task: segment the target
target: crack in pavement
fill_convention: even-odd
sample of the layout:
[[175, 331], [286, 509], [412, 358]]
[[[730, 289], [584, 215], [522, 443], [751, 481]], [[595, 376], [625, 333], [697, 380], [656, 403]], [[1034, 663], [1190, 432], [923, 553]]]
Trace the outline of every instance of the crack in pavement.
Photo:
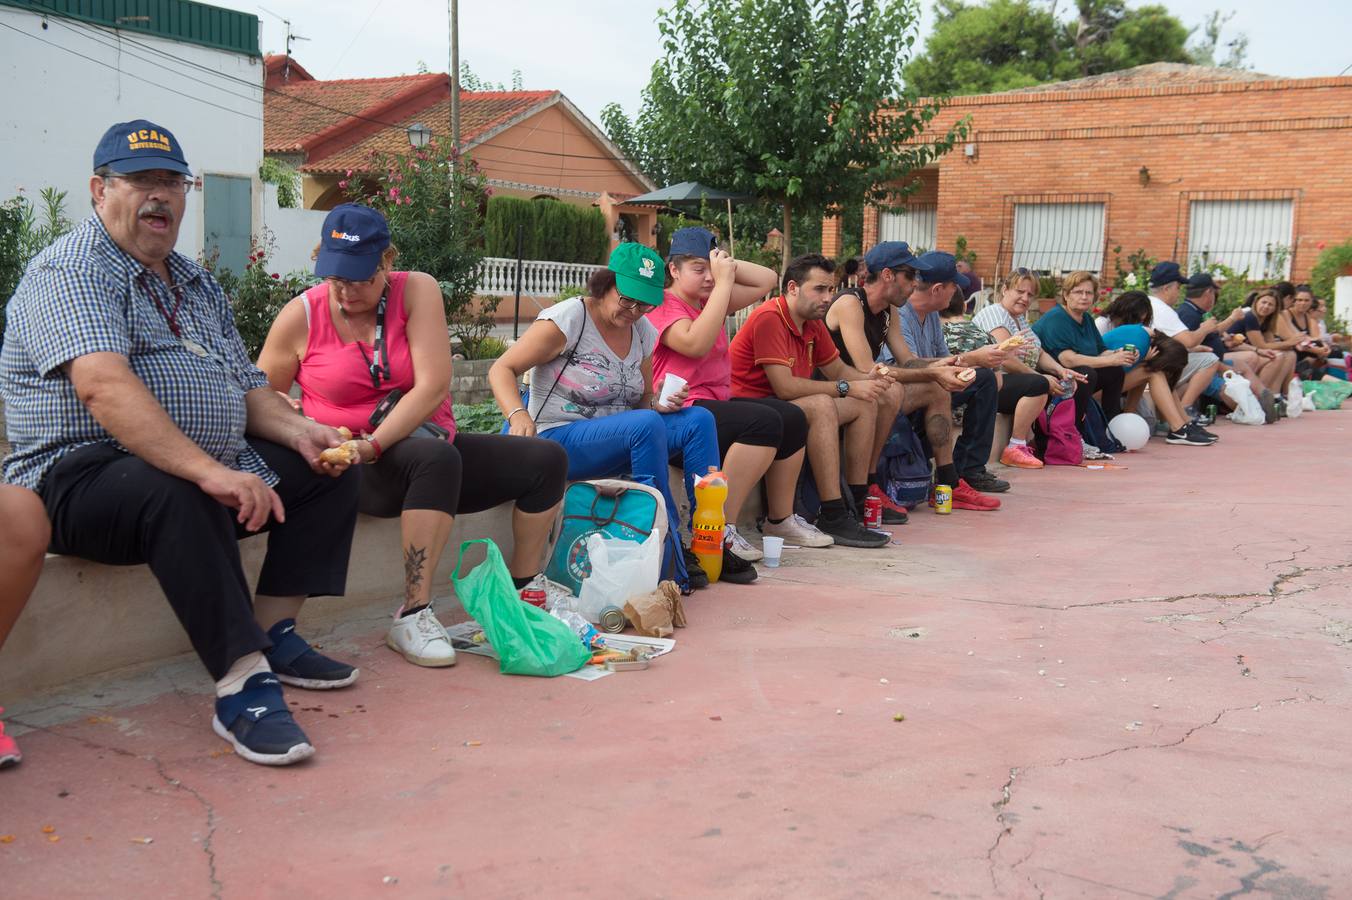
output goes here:
[[[1008, 821], [1006, 811], [1011, 802], [1014, 784], [1020, 775], [1039, 769], [1055, 769], [1070, 763], [1093, 762], [1121, 753], [1139, 750], [1165, 750], [1179, 747], [1198, 732], [1216, 725], [1229, 714], [1245, 710], [1261, 711], [1265, 702], [1224, 708], [1211, 719], [1190, 728], [1176, 740], [1164, 743], [1133, 744], [1082, 757], [1064, 757], [1053, 763], [1010, 767], [1008, 780], [1001, 786], [999, 799], [991, 804], [996, 811], [996, 823], [1000, 829], [986, 854], [993, 891], [1000, 892], [997, 875], [998, 863], [996, 856], [1005, 838], [1011, 834], [1016, 823]], [[1301, 697], [1288, 697], [1266, 702], [1279, 705], [1301, 701]], [[1011, 872], [1031, 859], [1031, 852], [1020, 860], [1007, 868]]]
[[215, 852], [212, 845], [217, 824], [215, 808], [200, 792], [168, 774], [162, 761], [153, 754], [141, 755], [121, 747], [100, 743], [79, 735], [65, 734], [52, 727], [22, 722], [18, 719], [10, 720], [34, 731], [45, 733], [57, 738], [75, 743], [87, 749], [109, 752], [125, 758], [148, 762], [154, 767], [156, 773], [167, 786], [183, 791], [194, 798], [206, 813], [206, 833], [202, 842], [202, 848], [207, 860], [209, 881], [213, 900], [220, 900], [225, 888], [217, 877]]

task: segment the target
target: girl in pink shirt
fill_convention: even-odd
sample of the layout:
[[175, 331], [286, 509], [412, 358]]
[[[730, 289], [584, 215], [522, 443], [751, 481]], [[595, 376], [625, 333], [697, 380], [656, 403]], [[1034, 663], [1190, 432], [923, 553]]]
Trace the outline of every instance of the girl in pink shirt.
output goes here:
[[807, 434], [807, 418], [797, 405], [774, 398], [732, 398], [726, 317], [761, 300], [778, 286], [775, 273], [766, 267], [735, 259], [717, 247], [713, 234], [704, 228], [690, 227], [675, 232], [668, 255], [668, 285], [663, 304], [647, 316], [660, 335], [653, 356], [654, 383], [660, 385], [668, 372], [680, 376], [688, 383], [688, 404], [707, 408], [715, 418], [723, 467], [730, 483], [725, 506], [727, 525], [726, 541], [730, 550], [747, 561], [758, 561], [763, 554], [738, 533], [736, 524], [749, 491], [765, 476], [767, 486], [767, 522], [763, 533], [786, 537], [786, 542], [804, 546], [827, 546], [832, 540], [793, 515], [794, 494], [802, 464]]

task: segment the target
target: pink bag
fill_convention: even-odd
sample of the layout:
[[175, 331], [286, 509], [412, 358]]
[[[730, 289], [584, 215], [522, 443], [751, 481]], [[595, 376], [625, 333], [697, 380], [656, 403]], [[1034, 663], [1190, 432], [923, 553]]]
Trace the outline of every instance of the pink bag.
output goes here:
[[1035, 442], [1045, 465], [1057, 465], [1080, 466], [1083, 461], [1083, 446], [1080, 433], [1076, 427], [1074, 401], [1068, 399], [1055, 402], [1049, 409], [1040, 413], [1036, 423], [1042, 439]]

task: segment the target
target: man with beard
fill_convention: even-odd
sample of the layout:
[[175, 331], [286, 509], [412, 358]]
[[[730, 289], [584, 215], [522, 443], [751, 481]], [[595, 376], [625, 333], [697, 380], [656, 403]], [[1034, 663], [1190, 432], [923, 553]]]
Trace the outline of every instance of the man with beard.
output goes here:
[[[834, 261], [816, 253], [791, 259], [783, 278], [783, 295], [762, 303], [748, 318], [729, 347], [733, 397], [773, 397], [792, 402], [803, 410], [808, 420], [807, 458], [822, 502], [816, 527], [842, 546], [874, 548], [888, 545], [889, 537], [864, 528], [844, 500], [840, 489], [841, 455], [840, 427], [845, 428], [844, 474], [856, 508], [864, 501], [876, 427], [889, 428], [897, 409], [885, 409], [890, 376], [859, 370], [844, 363], [823, 323], [834, 294]], [[827, 380], [813, 379], [816, 370]]]
[[[112, 125], [95, 149], [90, 186], [94, 215], [32, 260], [9, 306], [0, 380], [14, 452], [4, 462], [4, 479], [38, 492], [51, 519], [51, 551], [113, 565], [148, 564], [216, 686], [214, 731], [249, 762], [287, 765], [312, 756], [314, 748], [288, 711], [278, 679], [308, 688], [350, 685], [357, 670], [319, 654], [294, 632], [294, 615], [307, 596], [343, 594], [356, 511], [358, 480], [344, 462], [322, 462], [320, 452], [343, 443], [337, 431], [304, 418], [273, 390], [248, 357], [224, 292], [204, 269], [173, 250], [193, 181], [181, 147], [171, 132], [144, 119]], [[269, 530], [268, 552], [252, 599], [236, 542], [240, 537]]]
[[[910, 358], [897, 313], [916, 289], [917, 273], [928, 270], [903, 242], [888, 241], [874, 246], [865, 256], [866, 273], [861, 275], [861, 285], [839, 293], [824, 320], [841, 355], [858, 369], [872, 369], [885, 346], [896, 361]], [[953, 459], [951, 431], [952, 421], [950, 394], [963, 391], [969, 386], [958, 377], [960, 371], [949, 358], [925, 367], [888, 366], [895, 383], [887, 388], [887, 405], [908, 415], [923, 409], [923, 426], [938, 467], [952, 466]], [[905, 512], [884, 493], [878, 481], [879, 458], [893, 426], [890, 422], [875, 430], [868, 493], [882, 499], [885, 522], [896, 519], [905, 520]], [[994, 509], [1001, 505], [993, 498], [985, 504]]]

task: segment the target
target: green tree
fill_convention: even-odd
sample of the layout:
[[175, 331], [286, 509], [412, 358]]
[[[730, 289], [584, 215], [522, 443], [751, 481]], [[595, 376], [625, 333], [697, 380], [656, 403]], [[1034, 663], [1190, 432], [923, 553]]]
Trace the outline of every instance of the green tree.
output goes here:
[[[440, 283], [451, 335], [459, 340], [470, 356], [492, 327], [496, 300], [475, 299], [484, 244], [483, 209], [487, 201], [484, 179], [473, 159], [442, 150], [435, 139], [421, 149], [396, 154], [374, 153], [369, 166], [370, 181], [362, 182], [352, 199], [378, 209], [388, 222], [393, 244], [399, 249], [399, 268], [427, 272]], [[355, 178], [349, 190], [359, 187]]]
[[637, 123], [631, 121], [618, 103], [612, 102], [601, 108], [600, 116], [603, 127], [610, 139], [621, 151], [628, 161], [636, 165], [643, 174], [660, 186], [672, 183], [665, 159], [659, 148], [641, 139]]
[[1098, 74], [1154, 62], [1192, 62], [1197, 56], [1186, 47], [1192, 32], [1162, 5], [1128, 8], [1123, 0], [1075, 0], [1068, 19], [1058, 21], [1055, 2], [1048, 6], [1035, 0], [939, 0], [936, 23], [923, 52], [905, 68], [906, 83], [920, 95], [969, 94], [995, 92]]
[[[1218, 10], [1214, 10], [1203, 23], [1201, 36], [1191, 50], [1193, 62], [1202, 65], [1239, 69], [1247, 69], [1251, 68], [1247, 61], [1248, 37], [1242, 31], [1222, 45], [1222, 33], [1226, 25], [1234, 17], [1234, 12], [1223, 14]], [[1219, 56], [1221, 46], [1225, 46], [1225, 57]]]
[[939, 135], [921, 137], [941, 106], [935, 102], [916, 103], [903, 90], [900, 73], [915, 40], [916, 0], [739, 0], [723, 4], [676, 0], [657, 15], [664, 56], [654, 64], [636, 127], [647, 147], [660, 148], [673, 180], [693, 180], [760, 198], [780, 206], [784, 241], [783, 262], [792, 255], [793, 220], [799, 212], [814, 215], [864, 201], [889, 205], [897, 199], [884, 186], [927, 164], [951, 148], [966, 124]]

